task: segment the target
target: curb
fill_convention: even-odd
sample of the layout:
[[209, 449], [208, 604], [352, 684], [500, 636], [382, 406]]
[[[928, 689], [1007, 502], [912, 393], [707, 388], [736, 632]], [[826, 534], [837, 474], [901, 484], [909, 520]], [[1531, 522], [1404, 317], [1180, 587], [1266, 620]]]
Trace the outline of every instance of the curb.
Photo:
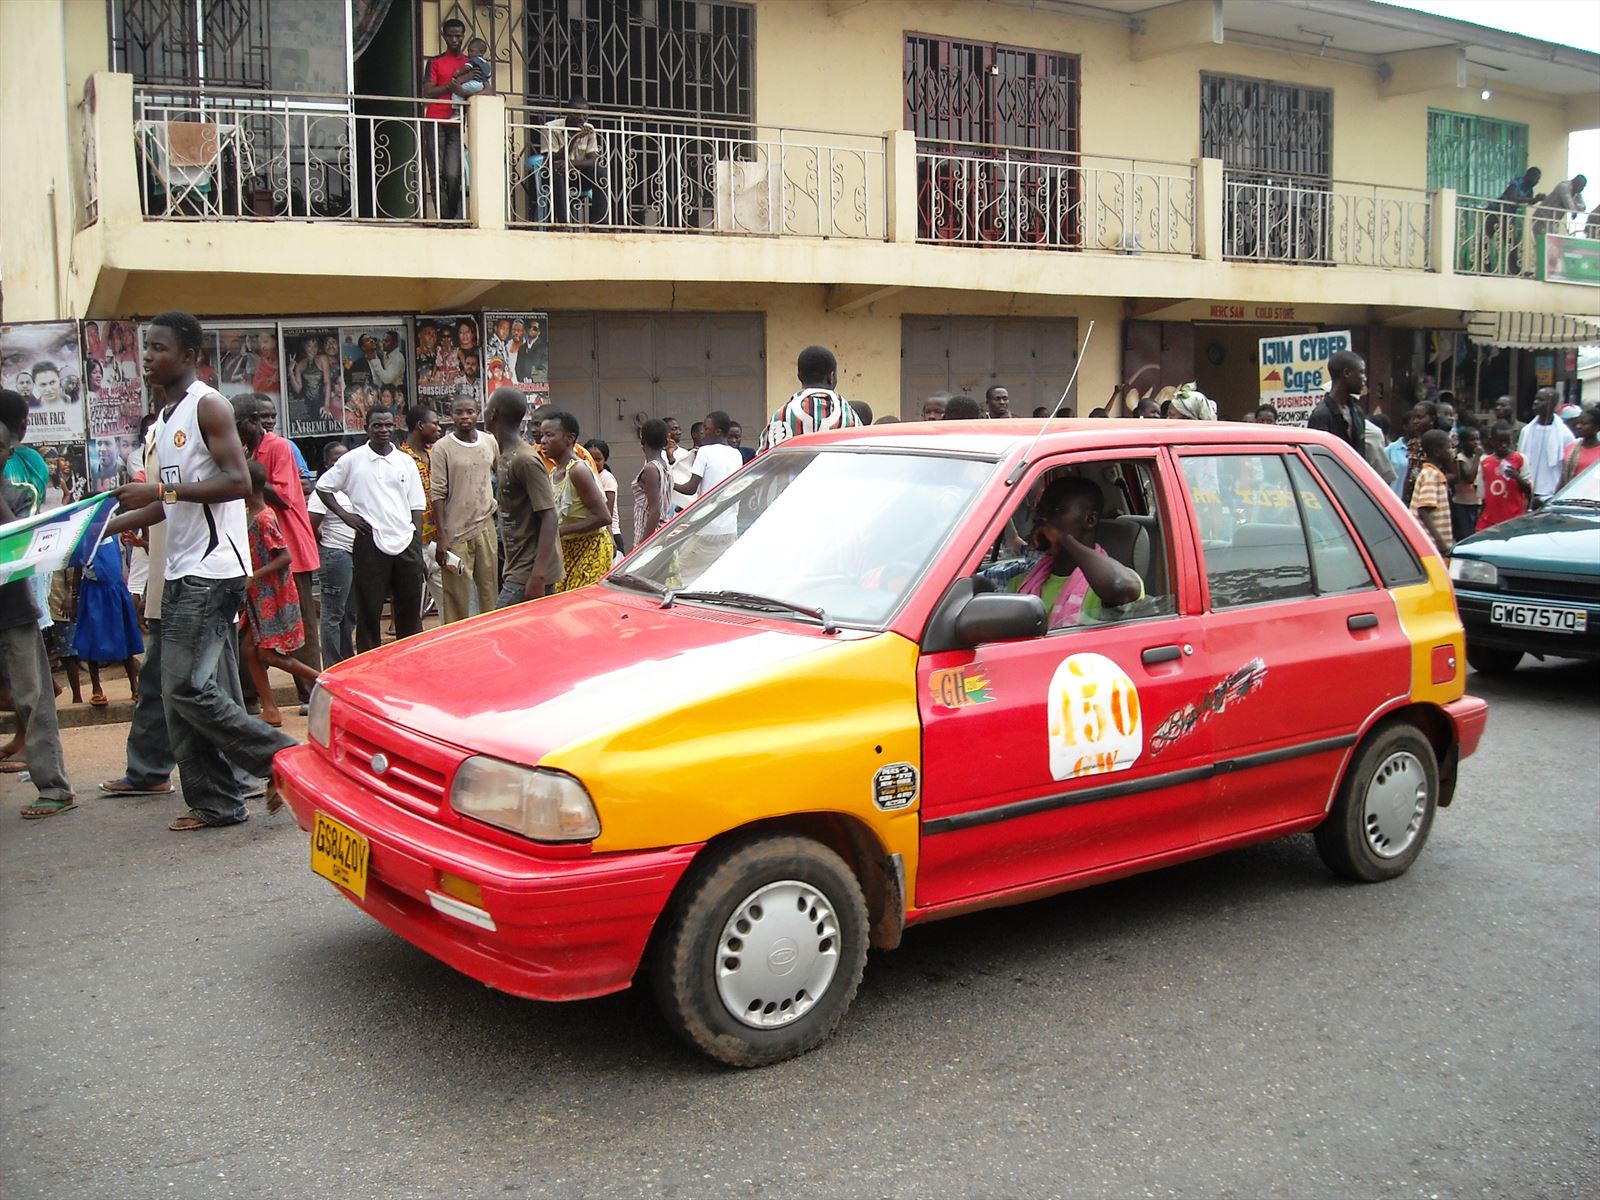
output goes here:
[[[62, 702], [63, 697], [57, 697], [57, 721], [59, 729], [65, 729], [129, 723], [133, 716], [134, 704], [131, 699], [114, 700], [104, 707], [96, 707], [88, 704], [76, 705]], [[297, 712], [301, 702], [293, 683], [274, 688], [274, 697], [281, 707]], [[9, 735], [15, 732], [16, 720], [14, 713], [0, 713], [0, 734]]]

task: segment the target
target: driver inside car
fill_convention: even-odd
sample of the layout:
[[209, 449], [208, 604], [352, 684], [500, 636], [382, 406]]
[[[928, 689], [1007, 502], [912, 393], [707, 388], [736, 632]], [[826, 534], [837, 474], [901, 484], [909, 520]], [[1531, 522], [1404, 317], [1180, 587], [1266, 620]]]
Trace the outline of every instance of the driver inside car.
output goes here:
[[1113, 619], [1105, 610], [1133, 603], [1145, 597], [1143, 582], [1137, 572], [1113, 558], [1097, 545], [1096, 530], [1103, 510], [1103, 495], [1094, 481], [1069, 474], [1047, 484], [1034, 512], [1032, 538], [1035, 547], [1046, 552], [1027, 572], [1011, 580], [1008, 591], [1041, 596], [1052, 629]]

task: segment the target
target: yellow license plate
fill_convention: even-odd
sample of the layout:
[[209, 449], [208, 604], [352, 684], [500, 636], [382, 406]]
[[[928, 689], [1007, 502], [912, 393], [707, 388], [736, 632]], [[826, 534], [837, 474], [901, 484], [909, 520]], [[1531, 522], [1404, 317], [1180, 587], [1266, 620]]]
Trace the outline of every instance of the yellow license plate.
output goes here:
[[370, 851], [369, 839], [322, 813], [316, 812], [312, 834], [310, 866], [313, 872], [354, 894], [357, 898], [364, 900]]

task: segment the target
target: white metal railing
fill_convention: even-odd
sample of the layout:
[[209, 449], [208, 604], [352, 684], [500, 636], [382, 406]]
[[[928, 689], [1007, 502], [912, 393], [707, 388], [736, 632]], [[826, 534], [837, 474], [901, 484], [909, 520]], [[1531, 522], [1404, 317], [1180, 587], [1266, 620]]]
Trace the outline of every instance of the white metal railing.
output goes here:
[[886, 236], [887, 144], [883, 136], [830, 133], [659, 116], [507, 107], [508, 223], [518, 227], [882, 239]]
[[1195, 253], [1195, 178], [1193, 166], [965, 143], [920, 146], [917, 153], [918, 239], [929, 242], [1058, 249], [1161, 253], [1191, 256]]
[[292, 219], [464, 224], [467, 178], [460, 120], [428, 117], [425, 109], [439, 102], [406, 98], [230, 91], [147, 86], [135, 90], [134, 134], [144, 216], [156, 219]]
[[1536, 270], [1535, 244], [1524, 207], [1510, 201], [1462, 195], [1457, 197], [1454, 245], [1456, 271], [1463, 274], [1517, 276], [1533, 276]]
[[1428, 271], [1432, 202], [1430, 194], [1422, 190], [1336, 182], [1326, 186], [1298, 181], [1231, 179], [1225, 180], [1224, 257], [1233, 260], [1330, 265], [1348, 265]]

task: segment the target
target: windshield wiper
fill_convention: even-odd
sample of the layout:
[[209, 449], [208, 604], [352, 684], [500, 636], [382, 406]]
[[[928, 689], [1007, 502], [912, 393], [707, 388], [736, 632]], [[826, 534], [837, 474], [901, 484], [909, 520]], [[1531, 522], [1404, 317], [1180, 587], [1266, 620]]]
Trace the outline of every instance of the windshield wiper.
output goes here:
[[619, 572], [607, 576], [608, 581], [636, 590], [648, 591], [653, 594], [665, 596], [669, 593], [665, 586], [652, 579], [630, 572]]
[[780, 599], [743, 591], [731, 590], [709, 590], [705, 591], [684, 590], [666, 592], [662, 602], [663, 609], [669, 607], [678, 599], [703, 601], [730, 606], [769, 611], [785, 611], [816, 620], [827, 634], [837, 633], [839, 629], [822, 608], [803, 605]]

